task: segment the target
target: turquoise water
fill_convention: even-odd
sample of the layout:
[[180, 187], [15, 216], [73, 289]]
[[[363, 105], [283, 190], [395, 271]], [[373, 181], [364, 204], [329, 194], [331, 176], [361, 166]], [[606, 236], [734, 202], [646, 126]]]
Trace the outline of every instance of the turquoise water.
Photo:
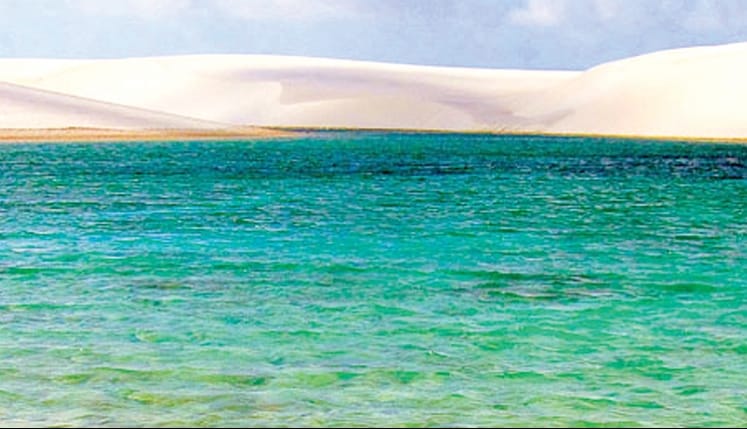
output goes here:
[[242, 142], [0, 145], [0, 422], [4, 425], [393, 426], [747, 426], [747, 146], [557, 138], [357, 133], [334, 133], [293, 140]]

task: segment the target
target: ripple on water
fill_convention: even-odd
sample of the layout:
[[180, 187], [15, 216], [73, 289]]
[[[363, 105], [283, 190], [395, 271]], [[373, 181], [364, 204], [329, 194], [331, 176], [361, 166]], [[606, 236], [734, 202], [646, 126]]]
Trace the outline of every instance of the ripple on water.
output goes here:
[[0, 420], [11, 426], [496, 426], [742, 426], [745, 422], [747, 331], [747, 215], [747, 149], [743, 146], [571, 138], [383, 133], [322, 133], [285, 142], [196, 142], [57, 145], [5, 145], [0, 151], [0, 298]]

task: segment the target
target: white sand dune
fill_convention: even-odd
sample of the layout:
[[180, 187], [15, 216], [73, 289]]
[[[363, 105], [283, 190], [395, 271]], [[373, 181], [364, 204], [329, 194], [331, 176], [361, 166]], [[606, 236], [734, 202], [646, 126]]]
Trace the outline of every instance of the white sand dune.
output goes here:
[[547, 132], [664, 136], [747, 138], [747, 78], [747, 43], [664, 51], [599, 65], [535, 97], [525, 97], [510, 107], [517, 116], [538, 118], [537, 128]]
[[0, 82], [0, 128], [56, 128], [79, 127], [126, 129], [166, 129], [170, 128], [189, 129], [210, 129], [224, 127], [225, 125], [207, 121], [181, 117], [172, 114], [150, 111], [36, 89]]
[[[747, 137], [747, 111], [741, 104], [747, 97], [747, 43], [666, 51], [604, 64], [582, 72], [498, 70], [416, 66], [298, 57], [236, 55], [207, 55], [98, 60], [44, 60], [14, 59], [0, 60], [0, 80], [22, 86], [155, 112], [232, 125], [392, 128], [511, 131], [697, 137]], [[54, 111], [76, 110], [75, 119], [61, 119], [46, 111], [46, 101], [28, 98], [29, 114], [40, 124], [49, 122], [75, 124], [89, 119], [74, 103]], [[0, 127], [7, 127], [20, 120], [35, 122], [20, 115], [0, 119]], [[7, 89], [0, 93], [0, 107], [5, 101]], [[127, 126], [137, 126], [137, 119], [126, 120]], [[15, 94], [16, 105], [24, 98]]]
[[534, 90], [555, 84], [575, 74], [567, 72], [537, 72], [448, 68], [399, 65], [297, 57], [247, 56], [192, 56], [141, 58], [79, 62], [34, 60], [34, 66], [49, 73], [34, 72], [21, 60], [4, 60], [19, 63], [29, 71], [27, 78], [21, 73], [4, 71], [15, 69], [14, 65], [0, 62], [0, 79], [28, 86], [149, 109], [232, 124], [345, 127], [465, 129], [495, 129], [506, 123], [520, 123], [522, 118], [513, 118], [510, 111], [503, 111], [501, 97], [519, 91]]

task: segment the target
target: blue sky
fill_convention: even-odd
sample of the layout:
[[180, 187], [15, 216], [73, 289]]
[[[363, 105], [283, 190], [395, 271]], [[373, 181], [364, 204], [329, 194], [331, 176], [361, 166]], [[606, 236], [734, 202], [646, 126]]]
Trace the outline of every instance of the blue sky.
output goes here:
[[423, 64], [542, 69], [581, 69], [606, 61], [667, 48], [741, 41], [747, 41], [747, 1], [739, 0], [0, 0], [0, 57], [104, 58], [196, 53], [253, 53], [303, 55]]

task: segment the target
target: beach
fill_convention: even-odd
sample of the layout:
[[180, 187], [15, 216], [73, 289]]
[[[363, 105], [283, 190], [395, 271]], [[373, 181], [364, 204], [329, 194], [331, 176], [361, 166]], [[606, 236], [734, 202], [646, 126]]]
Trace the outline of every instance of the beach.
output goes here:
[[0, 143], [45, 142], [118, 142], [131, 141], [214, 140], [236, 140], [287, 137], [295, 134], [291, 132], [255, 127], [238, 127], [222, 129], [122, 129], [85, 128], [70, 127], [66, 128], [0, 129]]

